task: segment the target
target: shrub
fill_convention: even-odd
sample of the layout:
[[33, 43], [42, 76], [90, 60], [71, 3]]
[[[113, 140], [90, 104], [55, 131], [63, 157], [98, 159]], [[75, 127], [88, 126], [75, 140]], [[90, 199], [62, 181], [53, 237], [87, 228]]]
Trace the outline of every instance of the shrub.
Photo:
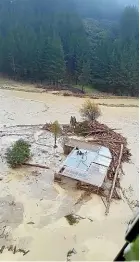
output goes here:
[[66, 215], [65, 217], [70, 225], [73, 225], [78, 223], [79, 222], [77, 218], [72, 214], [68, 214], [70, 215]]
[[6, 153], [6, 157], [7, 163], [8, 163], [10, 167], [15, 168], [18, 166], [22, 165], [24, 163], [29, 159], [30, 155], [30, 144], [27, 142], [21, 139], [17, 141], [11, 146], [13, 147], [8, 148]]
[[86, 100], [82, 106], [81, 105], [80, 112], [81, 116], [86, 120], [91, 121], [93, 121], [97, 119], [101, 114], [101, 112], [98, 105], [93, 102], [95, 101], [92, 101], [88, 99], [89, 100]]

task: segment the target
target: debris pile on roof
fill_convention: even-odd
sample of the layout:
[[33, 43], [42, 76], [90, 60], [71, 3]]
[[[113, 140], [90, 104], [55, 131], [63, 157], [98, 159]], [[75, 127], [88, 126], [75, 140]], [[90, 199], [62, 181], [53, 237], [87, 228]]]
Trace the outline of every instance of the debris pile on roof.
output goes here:
[[[98, 144], [106, 147], [110, 150], [113, 157], [112, 163], [113, 167], [112, 165], [113, 171], [115, 167], [116, 168], [120, 150], [120, 145], [123, 144], [123, 149], [122, 162], [129, 162], [131, 155], [130, 151], [127, 147], [127, 141], [125, 137], [124, 137], [120, 134], [114, 131], [118, 129], [112, 129], [107, 126], [107, 125], [99, 123], [98, 121], [94, 121], [93, 123], [89, 123], [88, 121], [84, 121], [82, 122], [78, 122], [76, 123], [76, 127], [74, 128], [70, 125], [63, 125], [63, 134], [72, 135], [83, 136], [88, 142], [88, 137], [90, 137], [90, 143]], [[46, 130], [50, 131], [50, 124], [46, 123], [43, 127], [44, 130]]]
[[[119, 174], [124, 174], [122, 168], [122, 163], [125, 162], [129, 162], [131, 155], [130, 151], [127, 147], [127, 141], [125, 137], [124, 137], [119, 133], [115, 132], [117, 129], [112, 129], [107, 126], [107, 125], [99, 123], [98, 121], [93, 121], [95, 122], [89, 123], [88, 121], [84, 121], [82, 122], [77, 122], [75, 127], [69, 124], [67, 125], [63, 125], [62, 128], [62, 135], [70, 137], [68, 136], [74, 135], [78, 136], [83, 137], [83, 141], [85, 141], [92, 146], [93, 145], [98, 145], [103, 146], [109, 149], [111, 153], [112, 157], [112, 161], [111, 162], [107, 173], [107, 177], [109, 180], [113, 180], [118, 163], [121, 145], [123, 145], [123, 151], [118, 175], [116, 181], [116, 185], [119, 186], [120, 177]], [[79, 184], [77, 184], [77, 187], [86, 190], [86, 189], [93, 192], [97, 190], [94, 186], [79, 182]], [[45, 124], [43, 128], [44, 129], [49, 131], [50, 127], [50, 124]], [[102, 188], [100, 188], [100, 193], [104, 193]]]
[[113, 174], [117, 166], [119, 155], [120, 149], [120, 145], [123, 144], [123, 153], [121, 161], [124, 162], [129, 162], [131, 155], [130, 151], [127, 147], [127, 141], [125, 137], [118, 133], [113, 129], [109, 128], [107, 125], [99, 123], [98, 121], [94, 121], [93, 123], [90, 123], [86, 121], [82, 122], [78, 122], [74, 130], [70, 125], [63, 125], [63, 131], [69, 135], [71, 134], [75, 134], [79, 136], [83, 136], [87, 139], [85, 140], [88, 141], [88, 137], [90, 137], [90, 143], [98, 144], [107, 147], [110, 151], [112, 155], [112, 161], [109, 174], [110, 178], [113, 178]]

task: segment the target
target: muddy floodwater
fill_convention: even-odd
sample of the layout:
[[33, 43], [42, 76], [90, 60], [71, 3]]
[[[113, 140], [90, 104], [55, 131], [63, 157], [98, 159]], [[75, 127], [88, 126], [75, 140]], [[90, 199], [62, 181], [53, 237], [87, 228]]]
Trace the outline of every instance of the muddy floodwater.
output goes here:
[[[104, 214], [105, 207], [101, 199], [96, 194], [82, 204], [75, 206], [74, 204], [81, 195], [81, 191], [67, 190], [53, 183], [53, 174], [63, 160], [61, 149], [61, 141], [58, 141], [58, 145], [59, 154], [52, 149], [53, 137], [39, 130], [39, 125], [43, 125], [46, 122], [57, 120], [61, 123], [69, 123], [70, 116], [74, 115], [80, 121], [79, 108], [85, 99], [73, 97], [66, 97], [45, 93], [36, 93], [12, 90], [0, 90], [0, 131], [2, 135], [0, 139], [0, 227], [0, 237], [0, 244], [5, 246], [3, 251], [0, 255], [0, 260], [63, 260], [67, 261], [67, 254], [70, 250], [75, 249], [70, 259], [78, 261], [83, 260], [112, 260], [124, 242], [124, 236], [127, 224], [133, 213], [133, 208], [136, 204], [138, 199], [138, 183], [139, 179], [138, 168], [138, 131], [138, 107], [129, 107], [130, 105], [138, 106], [138, 99], [98, 99], [98, 103], [115, 104], [126, 104], [128, 107], [112, 107], [100, 106], [102, 114], [99, 120], [110, 127], [120, 129], [119, 132], [123, 134], [128, 140], [128, 146], [131, 150], [132, 156], [131, 163], [123, 165], [125, 174], [122, 179], [121, 184], [126, 196], [123, 201], [112, 201], [111, 208], [107, 218]], [[24, 168], [16, 170], [12, 170], [8, 168], [5, 162], [4, 157], [5, 150], [8, 145], [18, 138], [23, 136], [30, 140], [32, 145], [33, 158], [46, 165], [50, 165], [52, 169], [42, 171], [32, 168]], [[64, 216], [72, 212], [76, 212], [82, 218], [78, 224], [70, 226]], [[7, 250], [10, 245], [16, 246], [17, 251], [23, 249], [24, 252], [15, 252]], [[35, 125], [34, 129], [28, 125]], [[46, 146], [38, 148], [42, 144]]]

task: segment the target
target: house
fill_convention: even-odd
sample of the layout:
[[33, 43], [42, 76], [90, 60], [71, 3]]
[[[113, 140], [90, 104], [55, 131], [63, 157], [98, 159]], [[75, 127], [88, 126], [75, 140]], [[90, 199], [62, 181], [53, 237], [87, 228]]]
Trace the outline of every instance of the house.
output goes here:
[[74, 139], [70, 139], [65, 146], [64, 151], [70, 154], [68, 154], [68, 155], [60, 167], [58, 174], [56, 174], [54, 178], [59, 177], [60, 181], [63, 177], [68, 177], [75, 180], [85, 184], [92, 185], [98, 188], [101, 188], [106, 177], [112, 158], [110, 150], [108, 148], [98, 145], [94, 145], [90, 143], [87, 143], [87, 142]]

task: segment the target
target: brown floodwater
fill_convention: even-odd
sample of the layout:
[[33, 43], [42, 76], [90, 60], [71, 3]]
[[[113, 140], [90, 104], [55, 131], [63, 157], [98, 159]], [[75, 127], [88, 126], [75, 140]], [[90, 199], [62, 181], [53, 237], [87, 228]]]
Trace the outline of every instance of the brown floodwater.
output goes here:
[[[71, 115], [75, 115], [78, 121], [80, 118], [79, 109], [82, 104], [85, 100], [84, 98], [71, 97], [67, 97], [46, 93], [30, 93], [22, 91], [8, 90], [0, 90], [0, 112], [1, 110], [0, 119], [0, 126], [6, 125], [13, 126], [11, 125], [43, 124], [46, 122], [58, 120], [61, 123], [69, 123], [70, 117]], [[138, 166], [139, 162], [138, 149], [138, 141], [139, 127], [138, 120], [139, 112], [137, 107], [112, 107], [100, 106], [102, 114], [99, 120], [105, 123], [111, 127], [120, 129], [120, 131], [128, 140], [128, 145], [131, 150], [132, 154], [132, 166], [125, 164], [125, 168], [127, 173], [127, 178], [130, 177], [130, 179], [124, 179], [124, 185], [125, 187], [133, 184], [134, 194], [138, 195]], [[138, 99], [97, 99], [98, 103], [118, 104], [133, 105], [138, 105]]]
[[[92, 199], [82, 206], [78, 214], [83, 217], [87, 216], [93, 219], [93, 223], [87, 219], [82, 220], [76, 225], [70, 227], [64, 217], [58, 220], [53, 220], [62, 217], [66, 210], [70, 212], [73, 201], [61, 187], [55, 185], [53, 188], [50, 184], [53, 175], [48, 171], [40, 179], [38, 183], [33, 182], [29, 175], [30, 171], [23, 169], [16, 171], [9, 171], [6, 169], [5, 178], [5, 182], [1, 182], [1, 197], [6, 198], [7, 194], [14, 196], [15, 202], [19, 202], [23, 204], [24, 214], [23, 221], [13, 232], [12, 241], [18, 245], [30, 250], [27, 256], [23, 256], [19, 253], [13, 254], [5, 250], [1, 256], [1, 260], [66, 260], [67, 252], [75, 247], [76, 253], [71, 259], [79, 261], [84, 260], [102, 260], [104, 259], [112, 261], [124, 241], [124, 236], [126, 228], [131, 212], [127, 204], [122, 201], [118, 203], [117, 201], [112, 203], [110, 213], [108, 217], [104, 217], [104, 206], [101, 199], [95, 194]], [[0, 90], [0, 127], [2, 131], [7, 126], [44, 124], [45, 122], [57, 120], [61, 123], [69, 123], [70, 115], [75, 115], [78, 121], [80, 118], [79, 109], [85, 98], [67, 97], [44, 93], [30, 93], [22, 91], [9, 90]], [[139, 162], [138, 151], [138, 135], [139, 131], [138, 112], [138, 108], [134, 107], [112, 107], [100, 106], [102, 113], [99, 121], [105, 123], [111, 127], [119, 128], [121, 133], [128, 139], [128, 145], [131, 150], [132, 155], [131, 164], [124, 164], [125, 175], [122, 181], [122, 187], [127, 190], [132, 200], [138, 199], [138, 182], [139, 178], [138, 169]], [[121, 104], [129, 105], [130, 104], [138, 105], [138, 99], [97, 99], [98, 103]], [[9, 139], [5, 137], [0, 143], [8, 143]], [[75, 193], [74, 198], [78, 197], [80, 193]], [[28, 222], [36, 223], [31, 225]], [[38, 136], [38, 131], [34, 136]], [[27, 182], [24, 178], [28, 177]]]

